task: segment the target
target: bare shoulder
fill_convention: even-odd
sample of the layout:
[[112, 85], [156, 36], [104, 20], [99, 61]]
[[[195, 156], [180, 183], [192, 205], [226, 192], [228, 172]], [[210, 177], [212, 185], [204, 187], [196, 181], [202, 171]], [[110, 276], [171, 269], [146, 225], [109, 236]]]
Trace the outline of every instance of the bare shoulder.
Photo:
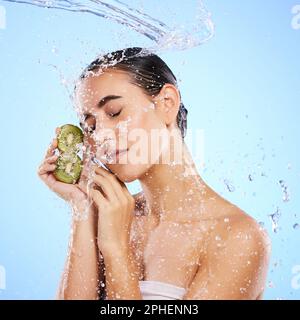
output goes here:
[[205, 214], [204, 215], [205, 219], [212, 221], [213, 229], [213, 233], [219, 233], [223, 234], [225, 238], [229, 240], [233, 237], [238, 235], [247, 237], [250, 239], [256, 239], [258, 243], [270, 244], [270, 239], [267, 233], [252, 216], [211, 189], [209, 187], [209, 196], [207, 197]]
[[[254, 218], [236, 206], [221, 199], [219, 203], [215, 205], [215, 209], [211, 212], [206, 214], [205, 221], [209, 226], [209, 231], [206, 235], [205, 248], [201, 264], [204, 270], [209, 270], [204, 272], [200, 268], [200, 272], [196, 274], [187, 297], [191, 299], [232, 299], [236, 300], [243, 299], [261, 299], [265, 286], [268, 270], [270, 251], [270, 240], [268, 234], [261, 227]], [[206, 287], [206, 291], [198, 295], [198, 291], [203, 287], [203, 283], [207, 283], [207, 277], [214, 279]]]
[[228, 231], [227, 233], [228, 241], [233, 241], [236, 239], [244, 240], [253, 247], [265, 249], [271, 245], [270, 237], [265, 229], [261, 227], [257, 221], [252, 217], [248, 214], [241, 210], [242, 209], [237, 208], [235, 213], [230, 217], [228, 222], [230, 227]]
[[[232, 252], [238, 252], [245, 255], [255, 253], [263, 259], [268, 259], [271, 249], [271, 240], [266, 230], [260, 226], [260, 224], [250, 215], [235, 205], [225, 200], [221, 199], [222, 212], [216, 216], [209, 235], [210, 239], [222, 239], [223, 244], [227, 246], [228, 250], [232, 250]], [[216, 244], [216, 241], [211, 241], [210, 244], [213, 248]]]

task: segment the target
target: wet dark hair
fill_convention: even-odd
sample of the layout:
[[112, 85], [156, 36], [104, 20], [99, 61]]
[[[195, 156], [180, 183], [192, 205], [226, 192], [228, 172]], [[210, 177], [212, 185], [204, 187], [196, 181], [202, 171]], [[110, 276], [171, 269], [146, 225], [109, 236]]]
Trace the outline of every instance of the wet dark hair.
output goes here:
[[[161, 90], [165, 83], [170, 83], [174, 85], [178, 88], [177, 79], [165, 62], [158, 55], [139, 47], [131, 47], [108, 53], [99, 57], [90, 63], [84, 70], [80, 77], [82, 79], [87, 77], [90, 72], [97, 72], [97, 70], [107, 68], [118, 69], [127, 72], [129, 75], [132, 83], [142, 88], [145, 94], [149, 96], [156, 96]], [[187, 128], [187, 116], [188, 112], [181, 100], [181, 102], [177, 116], [177, 124], [181, 132], [182, 140], [185, 137]], [[179, 93], [181, 99], [180, 90]]]

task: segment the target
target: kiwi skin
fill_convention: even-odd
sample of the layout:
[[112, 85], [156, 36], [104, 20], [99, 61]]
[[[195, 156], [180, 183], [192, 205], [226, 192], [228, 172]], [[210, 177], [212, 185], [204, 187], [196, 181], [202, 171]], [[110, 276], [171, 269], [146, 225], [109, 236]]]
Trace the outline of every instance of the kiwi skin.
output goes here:
[[77, 145], [83, 142], [83, 139], [84, 135], [81, 129], [77, 126], [70, 124], [66, 124], [60, 127], [60, 131], [57, 138], [58, 140], [58, 149], [63, 152], [72, 151], [77, 151]]
[[56, 167], [53, 173], [54, 177], [59, 181], [70, 184], [74, 184], [78, 182], [82, 171], [83, 163], [81, 159], [77, 154], [79, 150], [79, 144], [83, 142], [83, 134], [82, 130], [78, 127], [71, 124], [66, 124], [60, 127], [61, 129], [57, 137], [58, 143], [58, 149], [60, 150], [60, 154], [56, 162]]

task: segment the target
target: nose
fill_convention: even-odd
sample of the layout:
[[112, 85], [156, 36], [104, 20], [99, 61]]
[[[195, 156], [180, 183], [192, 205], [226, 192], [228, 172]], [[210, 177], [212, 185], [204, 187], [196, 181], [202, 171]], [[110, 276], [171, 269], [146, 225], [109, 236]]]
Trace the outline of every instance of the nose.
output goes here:
[[96, 119], [97, 122], [95, 130], [92, 135], [93, 137], [94, 142], [96, 146], [98, 154], [101, 154], [101, 156], [105, 156], [106, 154], [111, 152], [115, 150], [117, 146], [117, 141], [118, 141], [120, 137], [120, 133], [118, 127], [119, 121], [117, 125], [116, 124], [108, 123], [104, 123], [104, 119], [101, 119], [102, 121], [99, 119]]

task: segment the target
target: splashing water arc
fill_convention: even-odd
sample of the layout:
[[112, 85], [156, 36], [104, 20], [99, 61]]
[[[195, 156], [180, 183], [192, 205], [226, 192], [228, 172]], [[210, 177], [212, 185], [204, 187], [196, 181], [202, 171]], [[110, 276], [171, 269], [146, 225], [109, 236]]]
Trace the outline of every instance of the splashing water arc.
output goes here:
[[3, 0], [10, 2], [23, 4], [27, 4], [50, 9], [59, 9], [74, 12], [87, 13], [95, 15], [102, 18], [108, 19], [123, 25], [145, 36], [156, 43], [147, 50], [155, 52], [169, 50], [184, 50], [201, 45], [209, 40], [214, 34], [214, 25], [211, 19], [211, 15], [204, 6], [202, 0], [195, 1], [197, 4], [195, 21], [191, 30], [177, 30], [179, 29], [165, 24], [165, 23], [118, 0], [108, 0], [104, 1], [98, 0], [79, 1], [65, 0]]

